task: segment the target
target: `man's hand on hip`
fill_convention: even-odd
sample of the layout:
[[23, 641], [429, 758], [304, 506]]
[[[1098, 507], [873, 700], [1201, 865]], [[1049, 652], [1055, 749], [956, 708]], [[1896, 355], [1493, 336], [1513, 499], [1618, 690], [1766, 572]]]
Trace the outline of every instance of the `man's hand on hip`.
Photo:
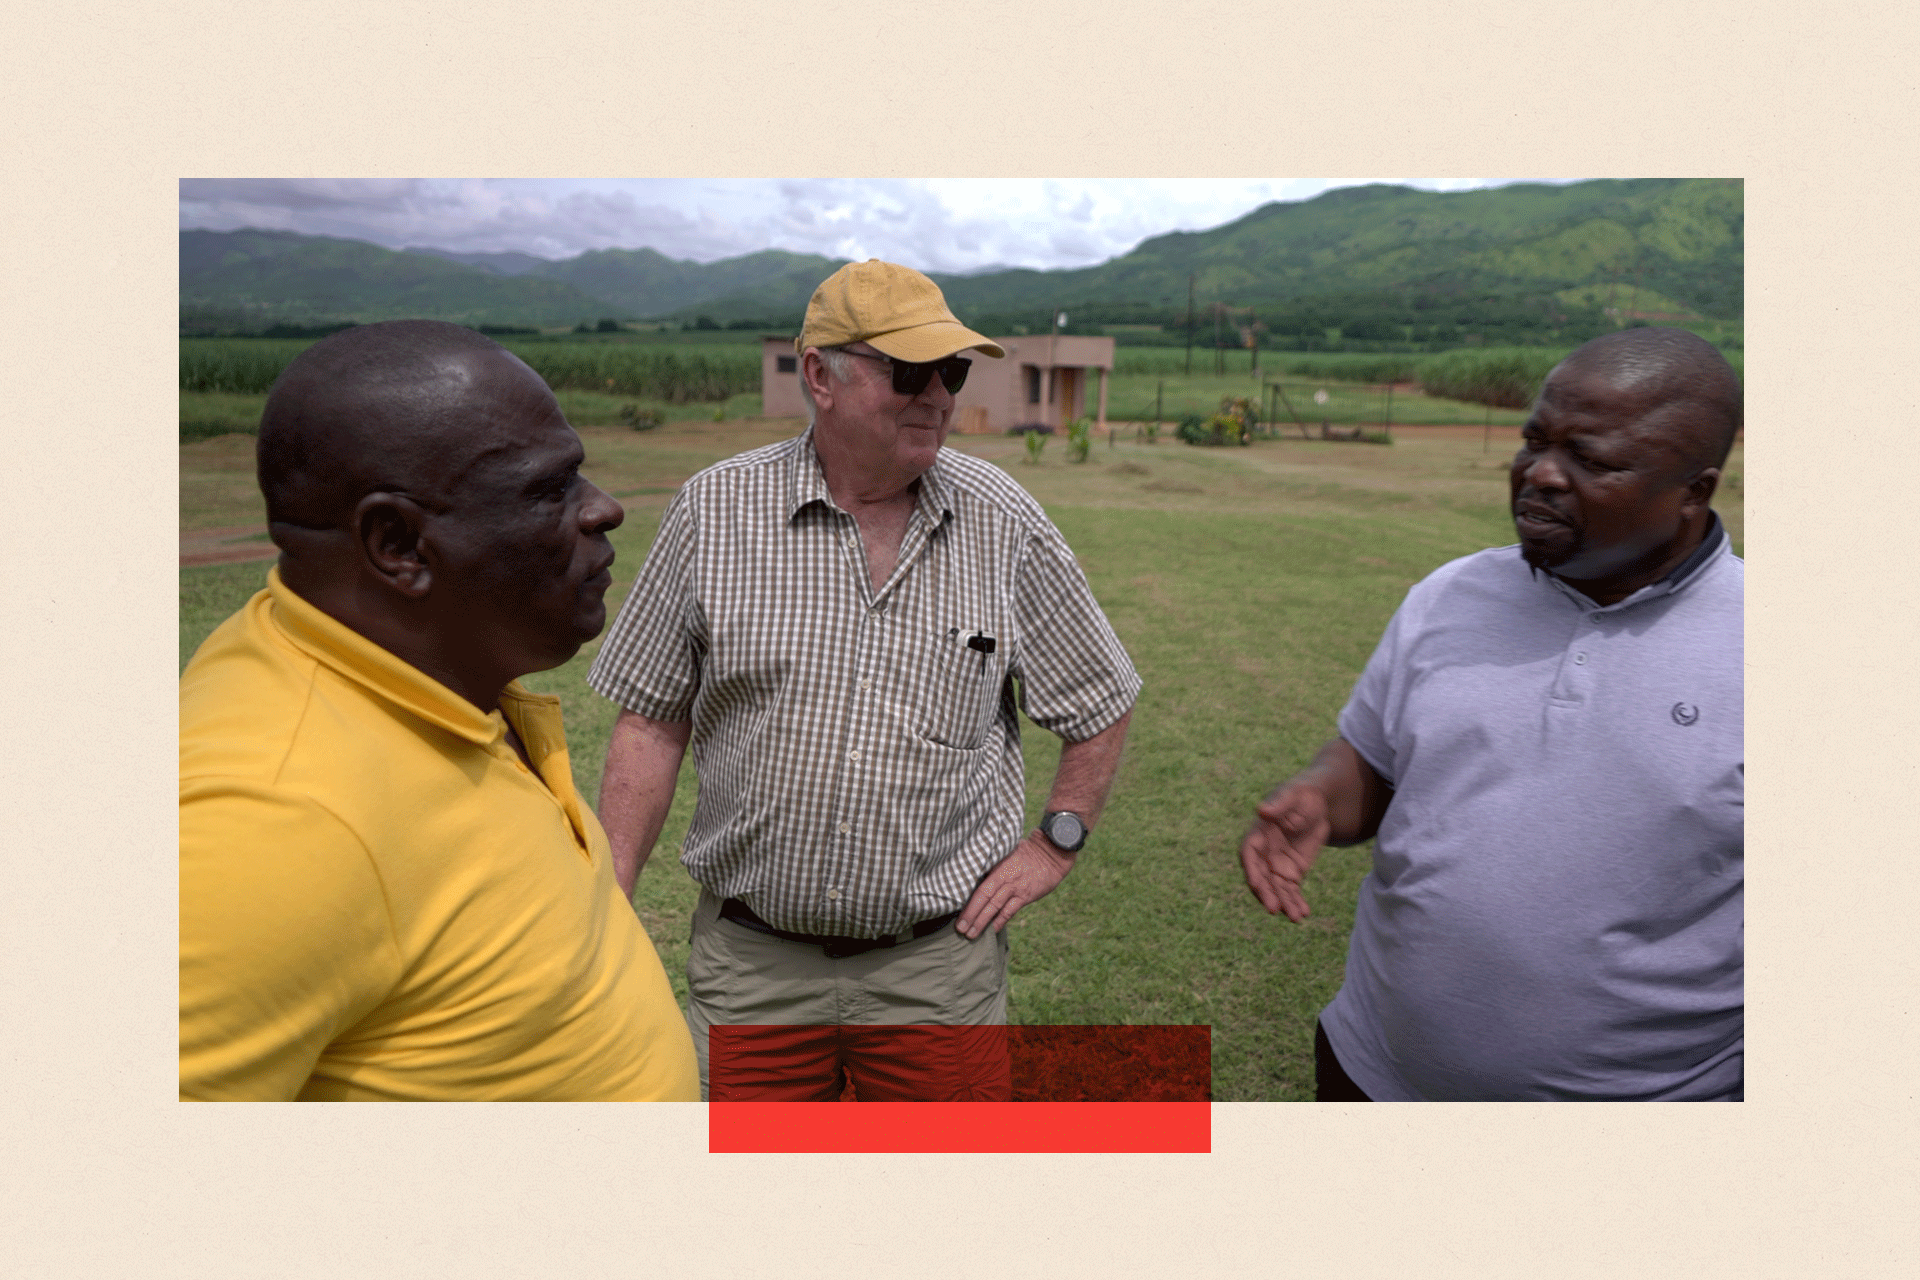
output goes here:
[[1012, 852], [986, 875], [963, 909], [955, 927], [964, 937], [975, 939], [988, 928], [1001, 931], [1021, 908], [1049, 894], [1072, 868], [1075, 856], [1063, 853], [1037, 832], [1029, 833]]
[[1310, 912], [1302, 893], [1302, 883], [1331, 834], [1327, 798], [1322, 789], [1310, 783], [1294, 781], [1283, 786], [1256, 808], [1256, 820], [1241, 844], [1241, 859], [1249, 889], [1269, 913], [1284, 913], [1291, 922], [1300, 923]]

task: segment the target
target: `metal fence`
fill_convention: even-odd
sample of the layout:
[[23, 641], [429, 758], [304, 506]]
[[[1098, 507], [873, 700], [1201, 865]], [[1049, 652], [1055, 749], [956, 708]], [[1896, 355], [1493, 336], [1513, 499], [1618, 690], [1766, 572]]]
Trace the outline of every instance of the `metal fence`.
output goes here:
[[1262, 423], [1281, 436], [1297, 435], [1304, 439], [1360, 439], [1381, 438], [1391, 441], [1394, 387], [1389, 384], [1359, 384], [1276, 378], [1263, 383]]
[[[1257, 395], [1251, 395], [1230, 411], [1247, 428], [1236, 435], [1238, 443], [1257, 438], [1291, 438], [1392, 443], [1394, 387], [1388, 384], [1363, 384], [1281, 378], [1264, 380]], [[1156, 395], [1154, 402], [1133, 417], [1136, 439], [1156, 439], [1160, 434], [1178, 435], [1211, 415], [1190, 412], [1169, 418], [1163, 396]], [[1230, 412], [1225, 404], [1212, 414]]]

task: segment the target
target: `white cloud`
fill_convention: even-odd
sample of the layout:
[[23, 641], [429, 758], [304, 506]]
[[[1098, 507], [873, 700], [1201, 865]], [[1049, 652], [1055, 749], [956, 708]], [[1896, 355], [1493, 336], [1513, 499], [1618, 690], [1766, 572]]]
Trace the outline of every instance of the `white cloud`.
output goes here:
[[1502, 184], [1514, 179], [1189, 179], [671, 180], [191, 179], [180, 182], [180, 226], [225, 230], [248, 226], [367, 240], [390, 247], [429, 246], [464, 252], [514, 251], [561, 259], [592, 249], [650, 247], [670, 257], [707, 262], [770, 248], [848, 258], [882, 257], [937, 271], [972, 271], [993, 265], [1047, 269], [1095, 265], [1127, 251], [1148, 237], [1175, 230], [1204, 230], [1233, 220], [1272, 200], [1303, 200], [1331, 188], [1378, 180], [1447, 191]]

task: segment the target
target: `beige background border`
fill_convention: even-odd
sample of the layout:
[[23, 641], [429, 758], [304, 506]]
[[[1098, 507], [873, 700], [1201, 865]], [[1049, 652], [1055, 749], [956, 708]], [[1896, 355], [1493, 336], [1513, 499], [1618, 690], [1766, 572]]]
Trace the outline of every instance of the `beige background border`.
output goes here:
[[[1902, 564], [1915, 444], [1911, 26], [1904, 7], [1877, 0], [1841, 13], [1726, 3], [1573, 6], [1374, 3], [1298, 11], [1269, 3], [1074, 6], [994, 0], [957, 9], [739, 4], [698, 11], [653, 3], [459, 6], [177, 4], [163, 8], [82, 1], [3, 18], [10, 191], [3, 218], [12, 365], [6, 416], [14, 512], [4, 556], [11, 694], [0, 963], [1, 1248], [16, 1275], [238, 1277], [842, 1274], [1681, 1276], [1888, 1276], [1915, 1267], [1914, 966], [1911, 733], [1915, 592]], [[1213, 1156], [708, 1157], [697, 1107], [188, 1108], [173, 1102], [174, 448], [175, 181], [182, 176], [897, 175], [1514, 173], [1747, 178], [1752, 415], [1748, 494], [1755, 786], [1750, 1102], [1723, 1109], [1220, 1106]]]

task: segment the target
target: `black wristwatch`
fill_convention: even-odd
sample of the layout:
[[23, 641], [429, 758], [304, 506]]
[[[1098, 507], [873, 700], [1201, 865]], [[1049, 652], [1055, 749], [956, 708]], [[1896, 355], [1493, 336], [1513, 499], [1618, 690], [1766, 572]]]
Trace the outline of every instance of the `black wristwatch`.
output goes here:
[[1075, 853], [1083, 847], [1090, 829], [1080, 816], [1069, 811], [1048, 811], [1043, 816], [1039, 829], [1045, 837], [1064, 852]]

